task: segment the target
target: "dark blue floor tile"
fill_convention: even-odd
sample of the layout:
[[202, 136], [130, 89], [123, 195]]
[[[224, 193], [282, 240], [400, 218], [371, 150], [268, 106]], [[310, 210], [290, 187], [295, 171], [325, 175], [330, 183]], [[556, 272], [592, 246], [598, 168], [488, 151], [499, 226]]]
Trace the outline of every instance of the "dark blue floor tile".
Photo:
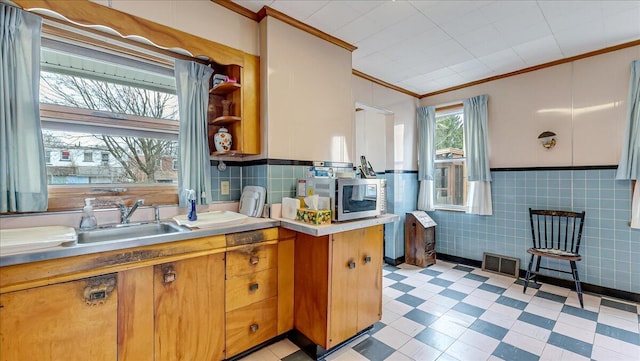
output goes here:
[[464, 276], [464, 278], [466, 278], [477, 281], [482, 282], [484, 282], [488, 280], [489, 278], [484, 276], [473, 274], [471, 273]]
[[561, 312], [569, 314], [574, 316], [579, 317], [593, 321], [597, 321], [598, 317], [598, 313], [591, 311], [586, 310], [572, 306], [568, 305], [564, 305], [561, 311]]
[[477, 288], [483, 290], [490, 292], [498, 294], [501, 294], [505, 292], [507, 290], [504, 288], [500, 287], [484, 283]]
[[353, 349], [372, 361], [380, 361], [384, 360], [396, 351], [394, 349], [372, 337], [370, 337], [353, 347]]
[[444, 287], [448, 287], [453, 284], [453, 282], [446, 280], [438, 278], [434, 278], [430, 280], [427, 282], [434, 284]]
[[523, 312], [518, 318], [518, 320], [546, 329], [551, 330], [555, 327], [555, 320], [550, 319], [527, 312]]
[[415, 287], [399, 282], [398, 282], [389, 286], [389, 287], [406, 293], [414, 289], [415, 289]]
[[636, 345], [640, 345], [640, 334], [632, 332], [622, 329], [604, 324], [599, 323], [597, 324], [596, 333], [598, 333], [616, 339]]
[[419, 272], [422, 274], [423, 274], [435, 277], [436, 277], [443, 273], [438, 271], [427, 269], [425, 269]]
[[508, 331], [507, 329], [497, 325], [488, 322], [483, 320], [478, 319], [468, 328], [475, 331], [498, 340], [501, 341], [507, 333]]
[[387, 264], [386, 263], [383, 267], [383, 269], [384, 269], [388, 271], [393, 272], [399, 269], [400, 268]]
[[[541, 284], [533, 283], [535, 282], [530, 281], [528, 285], [529, 288], [539, 289], [541, 286]], [[523, 286], [524, 286], [525, 282], [523, 279], [519, 279], [515, 281], [515, 285], [516, 284]]]
[[398, 301], [406, 304], [413, 307], [416, 307], [420, 305], [426, 301], [422, 299], [409, 294], [405, 294], [395, 299]]
[[478, 318], [479, 317], [485, 312], [485, 309], [462, 302], [457, 303], [452, 309], [459, 312]]
[[457, 291], [449, 289], [442, 290], [439, 294], [444, 296], [450, 298], [460, 301], [468, 296], [469, 295], [458, 291]]
[[555, 332], [552, 332], [548, 339], [547, 343], [572, 352], [576, 353], [585, 357], [591, 357], [592, 351], [592, 344], [587, 343]]
[[426, 329], [417, 334], [414, 338], [424, 343], [441, 351], [445, 351], [456, 339], [430, 328], [426, 328]]
[[368, 332], [371, 335], [375, 334], [387, 325], [381, 322], [376, 322]]
[[634, 313], [637, 313], [637, 306], [619, 302], [613, 301], [615, 300], [605, 299], [603, 298], [601, 301], [601, 306], [605, 306], [622, 310]]
[[400, 281], [405, 279], [408, 277], [395, 273], [391, 273], [384, 276], [385, 277], [396, 281]]
[[402, 317], [404, 317], [409, 319], [424, 326], [428, 326], [434, 322], [439, 318], [427, 312], [418, 309], [414, 309], [409, 312]]
[[564, 304], [567, 299], [567, 297], [562, 296], [547, 292], [539, 290], [535, 295], [535, 297], [538, 297], [546, 299]]
[[456, 266], [452, 268], [454, 269], [466, 272], [470, 272], [474, 270], [474, 268], [472, 268], [460, 265], [456, 265]]
[[529, 303], [521, 301], [505, 296], [500, 296], [496, 301], [497, 303], [521, 310], [524, 310], [528, 304]]
[[539, 357], [536, 355], [506, 343], [501, 342], [498, 346], [493, 352], [492, 355], [508, 361], [538, 361]]
[[303, 351], [299, 350], [281, 359], [283, 361], [309, 361], [314, 359], [309, 356]]

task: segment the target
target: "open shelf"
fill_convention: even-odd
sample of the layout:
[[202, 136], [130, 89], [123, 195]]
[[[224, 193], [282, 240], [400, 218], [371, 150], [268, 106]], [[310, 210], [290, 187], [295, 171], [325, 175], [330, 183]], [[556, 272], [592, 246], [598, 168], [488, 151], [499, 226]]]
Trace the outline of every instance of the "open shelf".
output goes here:
[[227, 151], [215, 151], [210, 154], [210, 156], [234, 156], [232, 157], [244, 156], [245, 154], [240, 152], [236, 150], [231, 150]]
[[237, 116], [221, 116], [214, 119], [209, 123], [210, 125], [219, 126], [231, 124], [236, 122], [241, 121], [241, 117]]
[[241, 88], [241, 86], [239, 83], [235, 83], [223, 82], [210, 89], [210, 94], [219, 95], [225, 95], [235, 91]]

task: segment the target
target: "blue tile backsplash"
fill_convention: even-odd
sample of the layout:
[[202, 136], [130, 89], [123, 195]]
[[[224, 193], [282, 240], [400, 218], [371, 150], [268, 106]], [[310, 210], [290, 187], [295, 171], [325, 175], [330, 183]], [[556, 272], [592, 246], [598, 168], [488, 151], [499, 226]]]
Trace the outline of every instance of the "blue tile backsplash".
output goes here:
[[[581, 280], [586, 283], [640, 294], [640, 230], [631, 229], [628, 225], [631, 215], [631, 181], [615, 181], [615, 169], [593, 170], [544, 170], [492, 171], [493, 216], [481, 216], [449, 211], [428, 212], [436, 223], [437, 252], [480, 261], [484, 251], [519, 258], [523, 269], [527, 266], [529, 259], [526, 249], [530, 247], [531, 241], [528, 207], [579, 211], [586, 210], [586, 216], [581, 253], [584, 259], [578, 264]], [[248, 185], [258, 185], [267, 188], [267, 204], [280, 203], [283, 197], [295, 197], [296, 180], [306, 174], [308, 166], [280, 165], [233, 166], [222, 172], [212, 166], [212, 191], [214, 200], [239, 200], [242, 187]], [[384, 256], [396, 260], [404, 255], [404, 226], [405, 214], [416, 209], [418, 184], [416, 172], [401, 173], [386, 173], [388, 212], [401, 216], [401, 222], [385, 225]], [[223, 179], [230, 181], [230, 196], [220, 195], [220, 183]], [[550, 276], [568, 278], [564, 274], [549, 271]]]

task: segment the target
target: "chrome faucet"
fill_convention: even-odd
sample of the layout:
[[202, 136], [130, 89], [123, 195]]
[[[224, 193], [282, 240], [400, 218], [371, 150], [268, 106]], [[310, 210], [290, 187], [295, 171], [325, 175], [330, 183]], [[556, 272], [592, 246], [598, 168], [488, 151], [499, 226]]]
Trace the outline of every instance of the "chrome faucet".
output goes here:
[[119, 208], [121, 216], [121, 224], [128, 224], [130, 219], [130, 218], [140, 205], [144, 204], [144, 199], [140, 199], [136, 201], [134, 205], [129, 208], [125, 205], [121, 203], [116, 204]]

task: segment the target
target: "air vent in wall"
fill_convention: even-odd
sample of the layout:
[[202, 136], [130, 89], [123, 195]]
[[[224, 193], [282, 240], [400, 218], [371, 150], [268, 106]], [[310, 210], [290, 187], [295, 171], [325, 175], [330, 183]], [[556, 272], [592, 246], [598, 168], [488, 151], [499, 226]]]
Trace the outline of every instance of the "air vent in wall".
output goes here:
[[516, 278], [520, 277], [519, 276], [519, 259], [485, 252], [483, 255], [482, 270], [486, 271], [500, 274]]

